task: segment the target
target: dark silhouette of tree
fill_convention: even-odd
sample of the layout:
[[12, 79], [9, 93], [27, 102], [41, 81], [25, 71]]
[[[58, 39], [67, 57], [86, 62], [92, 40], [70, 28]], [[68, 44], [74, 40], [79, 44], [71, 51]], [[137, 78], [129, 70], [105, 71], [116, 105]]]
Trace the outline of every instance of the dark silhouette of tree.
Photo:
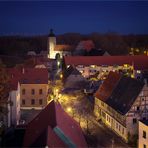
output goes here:
[[[8, 81], [9, 83], [9, 78], [6, 71], [5, 67], [1, 62], [0, 65], [0, 121], [4, 121], [4, 123], [7, 119], [7, 112], [8, 114], [7, 110], [7, 106], [9, 102], [8, 103], [9, 91], [9, 86]], [[1, 129], [2, 127], [0, 127], [0, 131], [2, 131], [2, 129]]]

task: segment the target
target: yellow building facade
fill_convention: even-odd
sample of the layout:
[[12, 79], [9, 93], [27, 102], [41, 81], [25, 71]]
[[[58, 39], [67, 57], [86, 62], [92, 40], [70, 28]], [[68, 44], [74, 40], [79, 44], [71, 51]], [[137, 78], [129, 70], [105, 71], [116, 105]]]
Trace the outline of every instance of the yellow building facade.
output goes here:
[[21, 109], [32, 109], [32, 108], [36, 109], [40, 109], [44, 108], [47, 104], [48, 100], [47, 102], [48, 88], [48, 84], [21, 84], [21, 89], [20, 94], [21, 92], [20, 96], [21, 102]]
[[146, 121], [142, 122], [144, 121], [139, 121], [139, 137], [138, 144], [138, 148], [148, 148], [148, 120]]
[[126, 124], [126, 120], [125, 116], [123, 116], [116, 111], [105, 103], [97, 98], [95, 98], [95, 102], [94, 113], [97, 118], [97, 120], [100, 120], [101, 119], [104, 124], [109, 128], [112, 130], [121, 137], [124, 141], [128, 142], [128, 134]]

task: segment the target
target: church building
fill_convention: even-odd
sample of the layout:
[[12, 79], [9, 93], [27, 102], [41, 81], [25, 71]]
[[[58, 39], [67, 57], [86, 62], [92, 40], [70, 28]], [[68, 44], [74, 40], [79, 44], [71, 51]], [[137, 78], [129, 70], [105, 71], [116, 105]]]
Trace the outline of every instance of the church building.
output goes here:
[[48, 58], [53, 59], [55, 59], [56, 55], [60, 55], [60, 57], [67, 55], [70, 55], [72, 50], [73, 48], [74, 50], [74, 47], [70, 45], [64, 44], [58, 44], [57, 46], [56, 42], [56, 38], [55, 34], [54, 34], [52, 29], [51, 28], [49, 35], [48, 35], [47, 50], [48, 54]]

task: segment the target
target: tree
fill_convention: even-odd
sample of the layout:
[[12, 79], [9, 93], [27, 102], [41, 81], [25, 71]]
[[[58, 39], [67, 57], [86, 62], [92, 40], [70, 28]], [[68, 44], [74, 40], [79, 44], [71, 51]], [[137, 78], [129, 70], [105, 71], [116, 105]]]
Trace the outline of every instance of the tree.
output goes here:
[[1, 63], [0, 64], [0, 120], [3, 121], [7, 114], [7, 108], [9, 93], [9, 86], [8, 81], [9, 83], [9, 77], [6, 72], [5, 66]]

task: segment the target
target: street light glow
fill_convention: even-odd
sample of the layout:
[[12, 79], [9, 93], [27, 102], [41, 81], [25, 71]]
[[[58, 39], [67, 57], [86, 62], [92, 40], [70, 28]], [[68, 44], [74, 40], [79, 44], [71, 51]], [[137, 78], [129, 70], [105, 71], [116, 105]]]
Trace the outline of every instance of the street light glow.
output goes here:
[[67, 111], [70, 112], [72, 111], [72, 108], [71, 107], [67, 107]]

